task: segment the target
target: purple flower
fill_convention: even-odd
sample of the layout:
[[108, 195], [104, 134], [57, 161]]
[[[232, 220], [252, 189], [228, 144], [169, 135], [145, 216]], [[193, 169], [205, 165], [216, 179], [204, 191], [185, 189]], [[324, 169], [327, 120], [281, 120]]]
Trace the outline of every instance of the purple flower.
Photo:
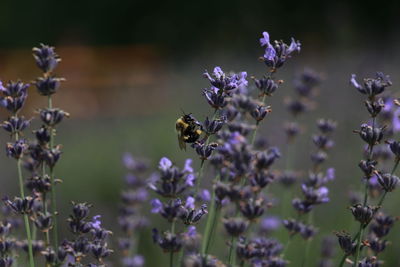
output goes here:
[[356, 89], [361, 90], [362, 88], [362, 86], [358, 83], [356, 79], [356, 75], [354, 74], [352, 74], [351, 77], [350, 82]]
[[363, 81], [363, 85], [360, 85], [356, 79], [356, 75], [354, 74], [351, 75], [350, 84], [354, 87], [361, 93], [366, 95], [370, 97], [372, 97], [381, 93], [384, 92], [385, 88], [390, 86], [393, 84], [392, 83], [389, 76], [385, 75], [381, 72], [377, 72], [375, 76], [375, 78], [365, 78]]
[[53, 47], [47, 45], [41, 44], [39, 48], [33, 48], [33, 55], [37, 65], [44, 73], [52, 72], [61, 60], [57, 54], [55, 52]]
[[195, 199], [193, 197], [189, 196], [189, 198], [188, 196], [185, 203], [185, 207], [188, 209], [194, 209], [195, 207]]
[[394, 111], [393, 115], [392, 124], [394, 133], [395, 132], [399, 132], [400, 130], [400, 108], [398, 108]]
[[328, 168], [326, 172], [326, 179], [327, 181], [331, 181], [335, 179], [335, 169], [333, 168]]
[[273, 216], [269, 216], [271, 217], [266, 217], [261, 220], [260, 227], [261, 230], [267, 232], [273, 231], [279, 228], [281, 224], [281, 219], [278, 219], [280, 218]]
[[247, 86], [247, 79], [246, 81], [247, 73], [242, 71], [239, 75], [237, 74], [228, 75], [224, 73], [220, 67], [215, 67], [212, 74], [210, 75], [207, 71], [204, 73], [204, 77], [208, 79], [213, 87], [215, 87], [221, 90], [223, 90], [223, 92], [227, 93], [232, 90], [236, 89], [240, 86]]
[[263, 59], [267, 66], [272, 68], [272, 72], [273, 71], [282, 66], [287, 59], [290, 58], [291, 54], [295, 51], [300, 52], [301, 46], [300, 42], [292, 38], [290, 45], [288, 45], [281, 41], [274, 41], [274, 44], [271, 44], [270, 39], [268, 32], [263, 32], [263, 36], [264, 37], [260, 38], [260, 43], [263, 48], [265, 45], [265, 52], [262, 59]]
[[384, 101], [384, 106], [382, 110], [384, 112], [390, 112], [394, 106], [393, 101], [393, 99], [391, 98], [387, 98], [385, 102]]
[[269, 34], [270, 33], [266, 32], [261, 33], [264, 35], [262, 36], [264, 37], [260, 38], [260, 45], [263, 46], [268, 46], [272, 45], [270, 43], [270, 39]]
[[155, 198], [157, 199], [153, 199], [151, 202], [152, 209], [151, 210], [152, 213], [158, 213], [162, 210], [163, 206], [162, 202], [159, 199]]
[[167, 171], [168, 169], [172, 167], [172, 163], [168, 158], [165, 157], [161, 158], [161, 159], [159, 163], [159, 169], [163, 171]]
[[187, 231], [186, 233], [188, 237], [192, 237], [193, 238], [197, 236], [197, 231], [195, 226], [189, 226]]
[[0, 89], [4, 96], [0, 96], [0, 105], [7, 109], [10, 112], [15, 113], [17, 112], [21, 109], [25, 102], [27, 97], [28, 96], [27, 89], [30, 85], [29, 84], [25, 84], [20, 81], [16, 82], [9, 82], [4, 89], [4, 87], [1, 87]]
[[132, 257], [125, 257], [122, 261], [123, 266], [126, 267], [140, 267], [144, 266], [145, 261], [143, 256], [139, 255], [136, 255]]
[[210, 192], [206, 189], [203, 189], [200, 193], [200, 197], [203, 202], [209, 202], [211, 200], [211, 196]]
[[136, 162], [135, 161], [131, 153], [124, 153], [123, 157], [122, 161], [123, 159], [123, 163], [125, 167], [125, 168], [129, 169], [133, 169], [135, 165]]
[[35, 84], [37, 88], [39, 93], [44, 96], [49, 96], [57, 92], [58, 88], [59, 88], [62, 81], [66, 81], [65, 80], [64, 78], [60, 78], [48, 76], [49, 77], [40, 77], [36, 80]]
[[294, 38], [291, 38], [291, 43], [287, 51], [288, 54], [290, 54], [295, 51], [300, 52], [301, 48], [301, 44], [298, 40], [297, 42]]
[[226, 100], [226, 94], [222, 93], [221, 93], [219, 89], [215, 87], [211, 87], [210, 89], [205, 89], [204, 88], [203, 93], [209, 105], [215, 109], [220, 109], [226, 106], [228, 102]]
[[192, 165], [192, 161], [194, 160], [190, 159], [187, 159], [185, 162], [183, 172], [193, 173], [194, 171], [191, 165]]
[[101, 215], [97, 215], [92, 218], [92, 222], [90, 224], [91, 228], [98, 230], [101, 230], [101, 220], [100, 222]]
[[302, 184], [302, 189], [303, 193], [308, 201], [309, 202], [315, 204], [317, 204], [329, 202], [329, 198], [328, 196], [329, 190], [327, 187], [323, 187], [325, 186], [316, 189], [312, 187], [310, 187], [306, 186], [308, 185]]
[[191, 173], [186, 176], [185, 184], [191, 187], [193, 187], [195, 182], [196, 178], [194, 174]]

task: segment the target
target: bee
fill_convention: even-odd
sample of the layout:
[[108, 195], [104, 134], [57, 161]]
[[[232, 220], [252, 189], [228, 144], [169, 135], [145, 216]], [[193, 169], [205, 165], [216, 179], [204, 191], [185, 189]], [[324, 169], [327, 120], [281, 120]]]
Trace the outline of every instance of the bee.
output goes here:
[[199, 122], [193, 117], [191, 113], [187, 114], [183, 113], [183, 114], [184, 115], [177, 119], [176, 124], [176, 129], [178, 136], [178, 141], [180, 149], [185, 150], [186, 150], [186, 143], [193, 143], [197, 141], [200, 137], [203, 131], [202, 131], [200, 122]]

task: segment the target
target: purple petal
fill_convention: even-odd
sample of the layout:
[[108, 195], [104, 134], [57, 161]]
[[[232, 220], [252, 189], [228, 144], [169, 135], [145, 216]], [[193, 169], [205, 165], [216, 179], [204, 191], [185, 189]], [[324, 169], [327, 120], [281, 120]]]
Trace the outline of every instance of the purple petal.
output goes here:
[[399, 132], [400, 130], [400, 108], [397, 108], [393, 114], [392, 125], [394, 133], [395, 132]]
[[264, 58], [268, 60], [273, 60], [275, 58], [276, 54], [276, 52], [273, 46], [272, 45], [268, 45], [265, 51]]
[[185, 162], [185, 163], [184, 167], [183, 172], [187, 172], [192, 173], [194, 172], [193, 169], [191, 165], [192, 165], [192, 161], [194, 160], [190, 159], [187, 159]]
[[214, 76], [218, 79], [224, 76], [224, 73], [220, 67], [216, 66], [213, 71]]
[[326, 172], [326, 177], [328, 181], [331, 181], [335, 179], [335, 169], [333, 168], [328, 168]]
[[124, 153], [123, 158], [123, 162], [124, 166], [128, 169], [133, 169], [135, 166], [135, 161], [131, 153]]
[[168, 158], [164, 157], [162, 158], [161, 159], [159, 163], [159, 169], [163, 170], [161, 171], [165, 171], [168, 170], [172, 165], [172, 163]]
[[192, 174], [188, 174], [186, 177], [185, 184], [191, 187], [195, 186], [194, 185], [195, 179], [195, 175], [191, 173]]
[[288, 53], [289, 54], [295, 51], [296, 49], [299, 53], [301, 49], [301, 45], [300, 42], [294, 40], [296, 39], [292, 38], [291, 41], [291, 43], [287, 51]]
[[97, 230], [100, 230], [101, 228], [101, 223], [100, 219], [102, 217], [99, 215], [97, 215], [92, 218], [92, 222], [90, 223], [91, 227]]
[[185, 207], [189, 209], [194, 209], [195, 207], [194, 202], [195, 204], [195, 199], [193, 197], [189, 196], [189, 198], [188, 196], [185, 203]]
[[268, 32], [263, 32], [262, 35], [263, 33], [263, 38], [260, 38], [260, 45], [263, 46], [270, 46], [270, 38]]
[[267, 217], [263, 219], [262, 218], [261, 225], [260, 225], [262, 230], [266, 231], [270, 231], [275, 230], [279, 228], [282, 220], [277, 217], [271, 216], [272, 217]]
[[351, 76], [350, 82], [355, 88], [360, 89], [362, 88], [360, 84], [356, 81], [356, 76], [357, 75], [353, 74]]
[[193, 238], [197, 236], [197, 231], [195, 226], [189, 226], [187, 232], [187, 234], [188, 236]]
[[152, 209], [151, 210], [152, 213], [159, 213], [161, 210], [163, 206], [163, 205], [160, 200], [156, 198], [157, 199], [153, 199], [151, 202]]
[[203, 189], [200, 194], [200, 198], [205, 202], [209, 202], [211, 200], [211, 196], [210, 192], [206, 189]]

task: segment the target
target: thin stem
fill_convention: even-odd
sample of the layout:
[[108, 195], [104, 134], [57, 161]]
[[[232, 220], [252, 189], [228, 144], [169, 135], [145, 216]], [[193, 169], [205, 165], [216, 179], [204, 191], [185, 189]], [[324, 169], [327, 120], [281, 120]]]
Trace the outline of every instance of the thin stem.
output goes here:
[[400, 158], [397, 158], [395, 162], [395, 164], [392, 169], [391, 174], [392, 176], [394, 174], [399, 164], [400, 160]]
[[[183, 265], [183, 261], [182, 263], [183, 259], [184, 251], [184, 247], [182, 247], [178, 254], [178, 266], [182, 266]], [[185, 224], [185, 232], [187, 228]]]
[[[355, 257], [354, 266], [357, 266], [359, 257], [360, 255], [360, 248], [363, 237], [364, 229], [367, 226], [360, 222], [359, 234], [357, 240], [356, 249], [356, 253]], [[364, 207], [368, 205], [368, 179], [365, 184], [364, 194], [364, 198], [363, 205]], [[369, 145], [369, 149], [368, 160], [371, 160], [373, 155], [373, 149], [374, 145], [373, 143]], [[373, 117], [372, 120], [372, 130], [374, 133], [375, 129], [375, 117]]]
[[[43, 205], [45, 214], [47, 215], [48, 211], [47, 199], [46, 198], [46, 193], [43, 193]], [[47, 230], [46, 232], [45, 230], [45, 235], [46, 241], [45, 245], [48, 246], [50, 245], [50, 237], [49, 230]]]
[[218, 223], [218, 219], [221, 211], [220, 206], [217, 206], [216, 204], [215, 212], [213, 217], [212, 222], [210, 233], [210, 235], [207, 241], [206, 247], [206, 251], [208, 252], [213, 240], [214, 234], [215, 231]]
[[[175, 266], [173, 265], [174, 259], [174, 251], [171, 251], [170, 254], [170, 267], [171, 267]], [[173, 220], [171, 224], [171, 234], [174, 235], [175, 233], [175, 220]]]
[[[201, 180], [204, 170], [205, 161], [203, 158], [201, 161], [199, 172], [196, 180], [195, 191], [195, 195], [197, 195], [200, 187]], [[208, 139], [207, 140], [208, 142]]]
[[[34, 267], [35, 266], [34, 262], [32, 244], [31, 232], [30, 228], [29, 219], [27, 213], [22, 216], [24, 217], [24, 221], [27, 238], [28, 246], [29, 261], [30, 267]], [[22, 162], [20, 157], [17, 161], [17, 169], [19, 184], [20, 196], [23, 200], [25, 198], [24, 185], [22, 173], [21, 164]], [[17, 131], [15, 134], [15, 140], [18, 141], [19, 139], [19, 135]]]
[[[308, 260], [310, 248], [311, 246], [311, 239], [308, 239], [306, 243], [305, 251], [305, 255], [303, 259], [302, 265], [303, 267], [306, 266]], [[311, 225], [313, 224], [313, 211], [310, 211], [309, 215], [308, 216], [308, 224]]]
[[353, 266], [358, 266], [358, 261], [360, 253], [360, 249], [363, 233], [365, 228], [363, 224], [361, 223], [360, 222], [360, 227], [359, 231], [360, 233], [357, 240], [356, 252], [354, 264]]
[[[212, 188], [211, 202], [210, 211], [208, 215], [204, 232], [201, 250], [201, 254], [203, 258], [207, 255], [208, 251], [211, 233], [213, 230], [213, 222], [216, 211], [216, 205], [215, 201], [216, 197], [215, 190]], [[218, 181], [219, 179], [219, 173], [214, 179], [214, 181]]]
[[[47, 195], [45, 191], [42, 195], [42, 199], [44, 211], [44, 212], [47, 216], [48, 210]], [[49, 230], [45, 232], [45, 237], [46, 241], [45, 245], [48, 246], [50, 245], [50, 235]], [[45, 178], [46, 170], [45, 164], [43, 162], [42, 167], [42, 176], [43, 180]]]
[[347, 260], [347, 255], [345, 254], [342, 258], [339, 264], [339, 267], [342, 267], [344, 265], [346, 258]]
[[228, 266], [233, 267], [235, 266], [235, 261], [236, 259], [234, 251], [236, 242], [236, 238], [237, 237], [233, 236], [231, 238], [231, 244], [229, 252], [228, 261]]
[[[342, 267], [345, 262], [346, 259], [348, 255], [346, 254], [344, 254], [339, 264], [339, 267]], [[359, 237], [361, 233], [359, 230], [352, 240], [352, 242], [355, 242]]]
[[[54, 171], [52, 167], [50, 167], [50, 174], [49, 172], [51, 187], [51, 206], [53, 221], [53, 240], [54, 244], [52, 245], [56, 248], [58, 245], [58, 231], [57, 214], [56, 193]], [[54, 139], [55, 139], [54, 135], [54, 131], [53, 127], [49, 127], [50, 133], [50, 149], [54, 149]], [[52, 110], [52, 99], [50, 94], [48, 97], [48, 108]]]
[[293, 238], [293, 235], [289, 234], [289, 236], [288, 241], [287, 241], [283, 251], [282, 251], [281, 256], [283, 259], [289, 249], [291, 243]]

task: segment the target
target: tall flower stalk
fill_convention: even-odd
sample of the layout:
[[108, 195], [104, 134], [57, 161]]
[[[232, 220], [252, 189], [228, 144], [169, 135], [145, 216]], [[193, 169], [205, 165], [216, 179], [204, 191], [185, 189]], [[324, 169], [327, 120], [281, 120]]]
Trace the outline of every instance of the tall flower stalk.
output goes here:
[[147, 164], [132, 157], [131, 153], [126, 153], [123, 157], [123, 164], [127, 171], [124, 181], [125, 181], [125, 188], [121, 194], [122, 206], [121, 204], [118, 221], [123, 234], [118, 240], [118, 242], [122, 257], [121, 262], [123, 267], [139, 267], [144, 266], [145, 262], [144, 257], [138, 253], [141, 234], [141, 230], [148, 226], [148, 219], [143, 215], [144, 205], [148, 201], [149, 195], [143, 175], [148, 169]]
[[[338, 233], [339, 244], [345, 253], [339, 265], [343, 266], [347, 257], [354, 254], [353, 266], [357, 266], [370, 260], [369, 258], [360, 259], [365, 230], [375, 216], [382, 205], [387, 192], [393, 191], [399, 179], [394, 174], [398, 164], [397, 158], [391, 173], [384, 174], [377, 169], [378, 162], [373, 159], [374, 147], [382, 141], [383, 139], [386, 126], [379, 126], [376, 117], [384, 110], [385, 104], [383, 100], [379, 95], [383, 93], [387, 87], [391, 86], [392, 84], [388, 76], [378, 72], [374, 78], [367, 78], [363, 80], [363, 84], [359, 84], [356, 79], [356, 75], [352, 74], [350, 82], [358, 91], [367, 97], [365, 104], [370, 117], [370, 122], [362, 124], [359, 131], [355, 131], [367, 145], [366, 159], [361, 161], [359, 166], [363, 173], [364, 191], [362, 203], [355, 204], [350, 208], [355, 220], [359, 222], [359, 231], [352, 237], [346, 233]], [[369, 190], [371, 181], [375, 175], [384, 192], [377, 206], [373, 206], [369, 204]], [[391, 151], [396, 155], [396, 142], [392, 142]]]
[[[231, 75], [225, 74], [219, 67], [215, 68], [213, 74], [205, 73], [212, 86], [211, 89], [206, 89], [204, 93], [209, 104], [214, 108], [226, 119], [227, 129], [217, 133], [217, 144], [216, 153], [210, 157], [211, 164], [214, 166], [216, 175], [213, 181], [213, 188], [211, 194], [211, 206], [204, 232], [202, 243], [202, 253], [203, 257], [207, 256], [211, 247], [213, 233], [218, 225], [220, 214], [226, 213], [223, 223], [230, 238], [230, 244], [227, 263], [234, 266], [236, 261], [236, 248], [239, 238], [251, 223], [255, 222], [263, 213], [267, 204], [264, 196], [260, 191], [273, 180], [273, 174], [267, 170], [280, 155], [276, 148], [270, 148], [264, 153], [251, 150], [256, 141], [257, 132], [260, 123], [271, 110], [269, 106], [265, 106], [266, 97], [272, 95], [276, 90], [281, 82], [273, 79], [272, 74], [283, 65], [293, 52], [300, 50], [300, 43], [293, 40], [291, 44], [287, 45], [280, 41], [270, 42], [268, 33], [264, 32], [260, 42], [262, 46], [266, 46], [266, 50], [262, 60], [270, 69], [268, 75], [261, 79], [254, 79], [256, 87], [260, 90], [261, 102], [251, 96], [253, 92], [248, 87], [248, 83], [245, 79], [247, 74], [243, 72]], [[251, 125], [246, 116], [255, 120], [255, 125]], [[250, 194], [250, 187], [256, 189], [254, 194]], [[246, 181], [245, 177], [254, 177], [250, 180]], [[249, 142], [245, 137], [250, 135]], [[241, 262], [245, 260], [241, 257]]]
[[[7, 156], [14, 158], [16, 163], [19, 187], [20, 194], [20, 198], [15, 198], [13, 202], [9, 200], [5, 200], [6, 204], [11, 204], [11, 205], [19, 203], [32, 203], [32, 197], [25, 195], [23, 174], [22, 173], [22, 162], [24, 155], [27, 151], [28, 147], [26, 140], [21, 138], [22, 132], [29, 124], [29, 120], [25, 120], [25, 117], [17, 115], [25, 103], [27, 96], [27, 89], [30, 84], [25, 84], [20, 81], [16, 82], [9, 82], [4, 88], [0, 81], [0, 90], [3, 96], [0, 97], [0, 104], [12, 114], [2, 125], [5, 130], [10, 133], [12, 138], [14, 138], [14, 142], [7, 143], [6, 148]], [[15, 211], [23, 216], [27, 241], [30, 267], [34, 267], [35, 266], [33, 254], [31, 228], [29, 221], [29, 217], [31, 209], [27, 207], [23, 208], [19, 206]]]
[[[294, 198], [292, 201], [293, 208], [297, 211], [298, 215], [296, 219], [293, 218], [284, 220], [283, 223], [289, 233], [289, 240], [285, 252], [295, 234], [300, 234], [303, 239], [307, 242], [304, 248], [304, 256], [302, 262], [302, 266], [307, 266], [309, 250], [312, 238], [317, 234], [317, 229], [313, 224], [313, 211], [315, 207], [329, 201], [329, 190], [326, 184], [335, 178], [335, 173], [333, 168], [329, 168], [325, 171], [322, 170], [322, 164], [327, 160], [327, 151], [332, 147], [334, 143], [331, 136], [336, 127], [336, 123], [330, 120], [321, 119], [317, 121], [318, 133], [312, 137], [313, 142], [316, 147], [316, 151], [311, 154], [312, 167], [310, 168], [308, 178], [303, 181], [301, 187], [303, 198]], [[303, 217], [307, 215], [307, 220]]]
[[[56, 53], [54, 48], [43, 44], [38, 48], [33, 48], [33, 55], [37, 65], [43, 73], [42, 77], [36, 79], [35, 84], [38, 91], [41, 95], [47, 97], [47, 108], [40, 111], [41, 118], [44, 123], [49, 136], [47, 151], [48, 155], [48, 159], [46, 162], [48, 174], [50, 179], [51, 189], [50, 193], [51, 197], [50, 205], [53, 218], [53, 227], [52, 231], [53, 237], [53, 246], [56, 247], [59, 245], [58, 238], [57, 207], [56, 188], [56, 184], [54, 172], [54, 168], [61, 154], [60, 147], [54, 145], [55, 139], [55, 126], [68, 114], [60, 109], [53, 108], [53, 103], [52, 95], [57, 92], [60, 86], [61, 82], [65, 80], [64, 78], [60, 78], [53, 75], [53, 72], [61, 60], [59, 56]], [[45, 166], [42, 171], [46, 171]]]
[[[193, 251], [192, 246], [198, 238], [196, 228], [194, 224], [198, 223], [207, 212], [207, 207], [204, 203], [198, 208], [196, 208], [196, 199], [191, 195], [189, 191], [194, 185], [194, 171], [191, 165], [193, 160], [187, 159], [184, 168], [180, 169], [171, 162], [168, 158], [164, 157], [159, 161], [159, 173], [154, 175], [149, 182], [148, 187], [164, 199], [154, 198], [151, 202], [152, 207], [151, 212], [160, 215], [167, 220], [170, 225], [169, 230], [161, 232], [156, 228], [153, 228], [153, 241], [161, 247], [163, 251], [169, 254], [169, 267], [177, 265], [175, 255], [183, 249], [187, 250], [190, 255]], [[178, 226], [178, 221], [189, 227], [184, 227], [184, 231], [179, 231]], [[196, 252], [194, 256], [198, 257]]]

